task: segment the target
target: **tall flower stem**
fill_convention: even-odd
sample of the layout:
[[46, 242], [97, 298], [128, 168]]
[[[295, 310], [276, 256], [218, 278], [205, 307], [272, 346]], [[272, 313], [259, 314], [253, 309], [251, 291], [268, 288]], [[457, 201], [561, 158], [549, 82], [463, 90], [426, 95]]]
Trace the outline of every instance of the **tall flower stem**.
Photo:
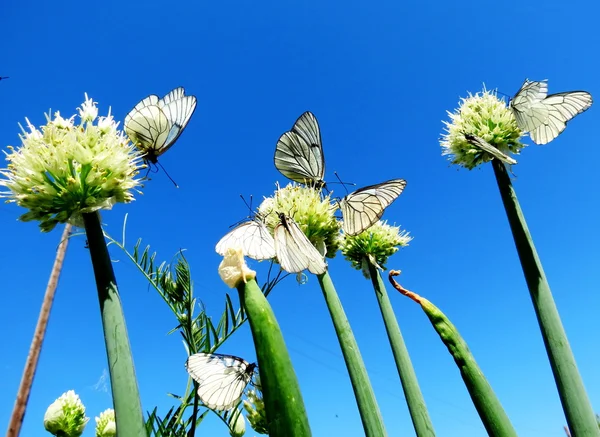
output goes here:
[[237, 287], [240, 297], [240, 301], [246, 312], [253, 337], [257, 356], [261, 387], [264, 399], [266, 415], [269, 425], [269, 436], [274, 437], [311, 437], [311, 432], [302, 396], [295, 372], [277, 321], [270, 305], [255, 280], [251, 279], [246, 282], [240, 281]]
[[600, 435], [594, 412], [590, 403], [573, 355], [541, 263], [505, 166], [499, 160], [493, 160], [492, 164], [501, 196], [506, 212], [529, 291], [536, 314], [569, 428], [573, 435], [579, 437]]
[[398, 371], [413, 424], [417, 437], [435, 437], [435, 432], [420, 387], [405, 344], [382, 278], [380, 272], [372, 262], [368, 261], [369, 272], [381, 312]]
[[147, 437], [130, 346], [128, 338], [124, 316], [115, 277], [98, 213], [85, 213], [83, 217], [97, 287], [107, 354], [117, 429], [117, 434], [122, 436], [141, 437]]
[[434, 305], [426, 299], [404, 288], [392, 278], [400, 273], [393, 270], [389, 272], [389, 281], [400, 293], [419, 304], [429, 319], [432, 325], [454, 359], [475, 407], [490, 437], [517, 437], [517, 434], [496, 395], [476, 362], [467, 345], [456, 328], [444, 314]]
[[60, 241], [43, 300], [42, 305], [27, 359], [25, 365], [24, 370], [7, 433], [7, 437], [17, 437], [20, 432], [33, 382], [43, 342], [45, 335], [54, 298], [66, 253], [71, 228], [71, 224], [66, 224]]
[[356, 341], [349, 323], [328, 271], [323, 274], [317, 276], [329, 310], [351, 381], [366, 437], [383, 437], [387, 435], [382, 418], [367, 372]]

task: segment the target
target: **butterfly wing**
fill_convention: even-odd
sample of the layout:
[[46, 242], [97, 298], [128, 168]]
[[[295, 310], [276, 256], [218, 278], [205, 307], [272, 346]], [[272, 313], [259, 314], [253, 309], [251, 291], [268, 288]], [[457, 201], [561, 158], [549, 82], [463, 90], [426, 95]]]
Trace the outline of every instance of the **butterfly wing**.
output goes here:
[[529, 132], [532, 141], [540, 145], [546, 144], [556, 138], [566, 127], [567, 122], [579, 114], [585, 111], [592, 105], [593, 101], [590, 93], [583, 91], [568, 92], [553, 94], [545, 98], [541, 103], [546, 109], [547, 116], [543, 122], [537, 127]]
[[301, 229], [291, 218], [281, 214], [280, 216], [281, 222], [275, 227], [274, 232], [275, 250], [279, 263], [284, 270], [290, 273], [299, 273], [306, 269], [315, 274], [324, 274], [327, 266], [323, 257], [306, 236]]
[[364, 187], [344, 197], [340, 202], [340, 208], [342, 212], [344, 233], [350, 236], [357, 235], [370, 227], [380, 219], [384, 211], [402, 192], [406, 185], [406, 181], [402, 179], [395, 179], [378, 184]]
[[241, 224], [224, 236], [216, 245], [216, 252], [223, 256], [229, 248], [241, 247], [244, 255], [256, 260], [264, 260], [274, 258], [276, 254], [274, 246], [275, 242], [264, 223], [257, 220], [251, 220]]
[[209, 408], [219, 410], [228, 410], [233, 408], [239, 401], [253, 374], [255, 366], [238, 357], [230, 355], [198, 353], [190, 356], [186, 362], [186, 368], [191, 377], [198, 383], [198, 395], [201, 401]]
[[148, 158], [151, 162], [155, 162], [157, 156], [159, 156], [167, 141], [171, 125], [167, 117], [160, 107], [153, 103], [151, 97], [157, 96], [149, 96], [137, 105], [125, 118], [125, 131], [130, 139], [136, 146], [147, 154]]
[[187, 125], [196, 108], [197, 100], [195, 96], [184, 96], [184, 88], [180, 87], [173, 90], [159, 101], [158, 105], [164, 112], [171, 124], [165, 145], [161, 151], [161, 154], [167, 151], [177, 140]]
[[546, 98], [548, 90], [547, 80], [539, 81], [530, 81], [526, 79], [522, 86], [509, 103], [509, 107], [513, 113], [520, 129], [525, 132], [530, 132], [534, 130], [546, 120], [547, 116], [547, 108], [541, 102]]
[[320, 187], [324, 185], [323, 179], [325, 170], [324, 156], [322, 148], [320, 129], [316, 118], [312, 113], [307, 111], [298, 118], [291, 131], [284, 133], [279, 139], [276, 148], [274, 160], [276, 167], [283, 175], [292, 180], [301, 183], [307, 183]]
[[507, 155], [481, 138], [477, 136], [468, 134], [464, 134], [466, 140], [474, 147], [483, 151], [505, 163], [511, 165], [517, 164], [517, 161]]

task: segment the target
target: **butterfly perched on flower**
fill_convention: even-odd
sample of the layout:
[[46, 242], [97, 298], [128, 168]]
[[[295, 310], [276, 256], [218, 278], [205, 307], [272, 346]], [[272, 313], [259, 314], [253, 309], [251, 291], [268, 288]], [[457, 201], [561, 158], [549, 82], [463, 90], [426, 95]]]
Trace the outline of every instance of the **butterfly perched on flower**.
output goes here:
[[357, 235], [369, 228], [381, 218], [385, 210], [402, 192], [406, 185], [405, 179], [395, 179], [377, 184], [364, 187], [357, 190], [349, 194], [339, 201], [339, 206], [342, 213], [342, 226], [345, 234], [352, 236]]
[[274, 159], [275, 166], [284, 176], [293, 181], [305, 184], [318, 189], [322, 188], [325, 184], [324, 180], [325, 166], [320, 130], [317, 119], [311, 112], [307, 111], [300, 116], [293, 125], [292, 130], [284, 133], [279, 139], [277, 143]]
[[162, 98], [155, 95], [150, 95], [138, 103], [125, 117], [124, 129], [130, 139], [144, 154], [144, 160], [153, 164], [157, 163], [159, 157], [172, 147], [185, 128], [195, 110], [197, 101], [195, 96], [186, 96], [183, 87], [177, 87]]
[[327, 266], [323, 256], [313, 245], [296, 222], [290, 217], [282, 213], [278, 213], [279, 223], [275, 226], [274, 231], [275, 252], [282, 269], [290, 273], [299, 273], [307, 269], [312, 273], [317, 275], [325, 273]]
[[251, 381], [257, 366], [255, 363], [250, 363], [237, 356], [220, 354], [198, 353], [188, 357], [185, 366], [189, 374], [198, 384], [197, 394], [202, 403], [209, 408], [216, 410], [231, 410], [238, 404], [247, 386]]
[[540, 145], [546, 144], [556, 138], [566, 127], [567, 122], [590, 107], [593, 101], [590, 93], [583, 91], [566, 92], [548, 95], [548, 89], [547, 80], [539, 81], [530, 81], [526, 79], [520, 89], [510, 101], [508, 106], [514, 115], [520, 129], [529, 134], [533, 142]]
[[475, 135], [465, 133], [464, 136], [467, 142], [476, 148], [490, 155], [494, 158], [498, 159], [506, 164], [512, 165], [517, 164], [517, 161], [512, 158], [501, 151], [480, 137]]

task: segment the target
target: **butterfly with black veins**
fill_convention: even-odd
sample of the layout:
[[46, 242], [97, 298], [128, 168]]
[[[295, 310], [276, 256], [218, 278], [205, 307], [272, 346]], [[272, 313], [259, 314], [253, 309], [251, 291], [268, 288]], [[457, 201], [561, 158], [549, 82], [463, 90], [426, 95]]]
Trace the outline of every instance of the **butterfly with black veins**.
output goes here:
[[473, 135], [465, 133], [464, 136], [467, 142], [476, 148], [480, 150], [505, 163], [511, 165], [517, 164], [517, 161], [504, 153], [497, 148], [490, 144], [480, 137]]
[[125, 117], [124, 128], [132, 143], [144, 153], [144, 160], [153, 164], [158, 163], [158, 158], [168, 150], [176, 141], [184, 130], [196, 108], [197, 100], [195, 96], [186, 96], [183, 87], [177, 87], [161, 99], [156, 95], [150, 95], [138, 103]]
[[376, 223], [382, 216], [386, 208], [397, 199], [404, 189], [407, 182], [403, 179], [395, 179], [381, 183], [364, 187], [357, 190], [349, 194], [339, 201], [339, 206], [342, 213], [342, 226], [344, 233], [350, 236], [358, 235]]
[[224, 257], [229, 248], [241, 248], [243, 255], [256, 260], [266, 260], [275, 258], [276, 254], [275, 249], [275, 242], [264, 222], [258, 217], [254, 217], [253, 219], [242, 223], [237, 226], [223, 237], [216, 245], [216, 252]]
[[320, 130], [317, 119], [311, 112], [307, 111], [300, 116], [293, 125], [292, 130], [284, 133], [279, 139], [277, 143], [274, 159], [275, 166], [284, 176], [293, 181], [319, 189], [325, 186], [324, 178], [325, 166]]
[[295, 221], [290, 217], [282, 213], [278, 213], [279, 222], [274, 229], [274, 245], [277, 258], [281, 266], [281, 268], [289, 273], [299, 273], [307, 269], [312, 273], [318, 275], [325, 273], [327, 265], [322, 254], [313, 245]]
[[510, 101], [508, 105], [515, 117], [517, 124], [522, 131], [528, 133], [533, 142], [540, 145], [547, 144], [558, 136], [566, 127], [567, 122], [579, 114], [585, 111], [592, 105], [593, 101], [590, 93], [583, 91], [566, 92], [548, 95], [548, 89], [547, 80], [539, 81], [530, 81], [526, 79], [520, 89]]
[[231, 410], [238, 404], [247, 386], [251, 381], [257, 367], [256, 363], [249, 363], [238, 356], [220, 354], [198, 353], [188, 357], [185, 366], [189, 374], [198, 384], [197, 394], [202, 403], [212, 410]]

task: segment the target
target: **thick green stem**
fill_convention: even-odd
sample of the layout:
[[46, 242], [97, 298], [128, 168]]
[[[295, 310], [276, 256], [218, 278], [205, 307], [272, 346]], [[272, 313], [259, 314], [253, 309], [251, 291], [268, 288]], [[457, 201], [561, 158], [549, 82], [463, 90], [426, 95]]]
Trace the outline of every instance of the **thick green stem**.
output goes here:
[[96, 213], [83, 214], [86, 233], [97, 286], [108, 361], [117, 430], [119, 436], [143, 437], [147, 436], [128, 336], [123, 312], [114, 273], [100, 222], [100, 216]]
[[492, 164], [522, 267], [534, 307], [563, 407], [570, 430], [574, 437], [600, 436], [600, 432], [582, 380], [580, 375], [549, 286], [527, 225], [505, 166], [497, 160], [493, 160]]
[[382, 315], [388, 337], [392, 350], [413, 424], [417, 437], [434, 437], [435, 433], [420, 387], [405, 344], [382, 278], [379, 270], [374, 266], [372, 262], [368, 262], [369, 272]]
[[366, 437], [382, 437], [387, 435], [379, 408], [362, 358], [348, 320], [328, 272], [317, 276], [323, 292], [334, 326], [351, 381]]
[[434, 305], [426, 299], [405, 289], [393, 280], [393, 276], [397, 276], [399, 272], [390, 270], [389, 279], [392, 284], [399, 292], [420, 304], [441, 339], [454, 359], [475, 407], [490, 437], [518, 437], [499, 400], [477, 364], [466, 343], [456, 328], [444, 314]]
[[260, 382], [264, 400], [266, 414], [269, 425], [269, 436], [274, 437], [311, 437], [311, 432], [302, 396], [295, 372], [277, 321], [271, 307], [256, 281], [252, 279], [246, 283], [240, 282], [237, 287], [240, 297], [240, 301], [246, 312], [250, 325], [254, 341], [260, 375]]

